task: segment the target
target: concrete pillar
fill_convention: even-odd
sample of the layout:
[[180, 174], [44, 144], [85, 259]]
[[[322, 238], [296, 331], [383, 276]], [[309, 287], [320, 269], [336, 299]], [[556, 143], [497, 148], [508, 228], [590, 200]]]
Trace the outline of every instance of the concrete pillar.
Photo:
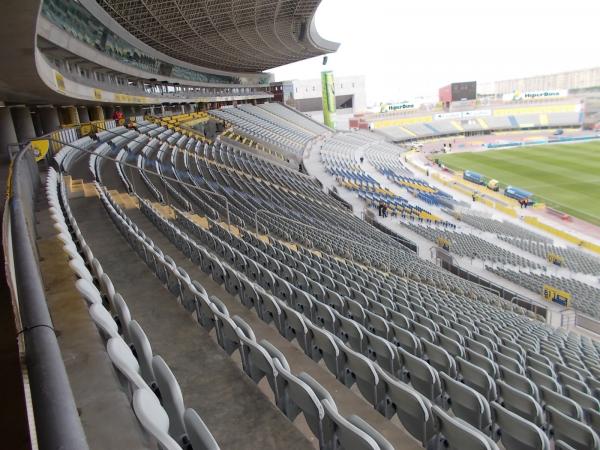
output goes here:
[[164, 105], [162, 105], [160, 106], [161, 110], [161, 115], [164, 115], [165, 113], [165, 109]]
[[105, 106], [103, 107], [105, 120], [109, 120], [112, 119], [114, 112], [114, 107], [112, 106]]
[[76, 125], [80, 123], [79, 116], [77, 109], [73, 106], [68, 106], [59, 108], [59, 114], [60, 124], [68, 126], [72, 125]]
[[185, 104], [181, 104], [180, 106], [180, 110], [182, 114], [185, 114], [186, 113]]
[[27, 107], [14, 107], [16, 108], [11, 108], [11, 112], [15, 130], [19, 142], [23, 142], [36, 137], [36, 135], [30, 111]]
[[17, 136], [15, 130], [13, 121], [10, 109], [6, 107], [0, 107], [0, 161], [5, 162], [9, 160], [9, 155], [8, 148], [9, 144], [17, 143]]
[[30, 109], [30, 111], [32, 122], [34, 127], [35, 135], [37, 136], [41, 136], [44, 134], [42, 126], [41, 118], [39, 112], [39, 110], [35, 109]]
[[79, 106], [77, 109], [79, 115], [79, 119], [80, 123], [86, 123], [90, 122], [90, 118], [88, 110], [89, 109], [85, 106]]
[[102, 107], [100, 106], [92, 106], [88, 108], [88, 113], [91, 121], [100, 121], [104, 120], [104, 111]]
[[45, 134], [49, 133], [58, 129], [60, 125], [59, 115], [57, 109], [54, 107], [45, 107], [41, 108], [38, 108], [38, 112], [40, 119], [43, 132]]

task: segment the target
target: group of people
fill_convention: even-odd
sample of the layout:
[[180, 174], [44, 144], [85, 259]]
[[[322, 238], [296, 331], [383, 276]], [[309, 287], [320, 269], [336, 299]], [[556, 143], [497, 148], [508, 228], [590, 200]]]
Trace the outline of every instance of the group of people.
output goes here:
[[387, 212], [388, 208], [387, 205], [383, 204], [384, 203], [379, 203], [378, 208], [378, 212], [380, 217], [387, 217]]
[[527, 207], [529, 204], [529, 200], [527, 199], [520, 199], [518, 200], [521, 208], [527, 208]]

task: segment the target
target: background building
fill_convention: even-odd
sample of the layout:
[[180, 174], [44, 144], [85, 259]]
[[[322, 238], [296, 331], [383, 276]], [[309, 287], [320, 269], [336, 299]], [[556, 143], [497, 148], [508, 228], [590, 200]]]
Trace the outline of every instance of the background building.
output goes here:
[[[271, 83], [271, 91], [274, 101], [281, 101], [309, 115], [319, 121], [323, 122], [322, 109], [322, 90], [320, 78], [304, 80], [291, 80]], [[348, 120], [355, 114], [365, 113], [366, 108], [365, 76], [336, 76], [334, 71], [334, 77], [336, 104], [336, 129], [348, 129]]]
[[576, 70], [544, 75], [496, 81], [478, 84], [478, 95], [499, 95], [511, 93], [517, 91], [545, 91], [567, 89], [572, 93], [583, 92], [591, 90], [600, 90], [600, 67], [595, 68]]

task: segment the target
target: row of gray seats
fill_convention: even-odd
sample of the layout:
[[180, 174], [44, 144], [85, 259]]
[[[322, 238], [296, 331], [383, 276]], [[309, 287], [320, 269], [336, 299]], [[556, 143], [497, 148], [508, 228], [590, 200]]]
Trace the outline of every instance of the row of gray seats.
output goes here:
[[[277, 406], [292, 420], [301, 412], [317, 438], [322, 449], [339, 449], [392, 450], [393, 448], [379, 433], [363, 420], [356, 416], [343, 417], [338, 411], [334, 401], [329, 393], [306, 373], [293, 374], [283, 354], [267, 341], [257, 342], [251, 327], [238, 316], [230, 316], [226, 306], [217, 298], [213, 296], [209, 298], [198, 283], [190, 279], [183, 269], [174, 267], [172, 261], [167, 255], [161, 255], [166, 263], [162, 264], [156, 259], [161, 257], [160, 252], [122, 212], [118, 206], [112, 202], [109, 195], [99, 187], [100, 192], [106, 207], [117, 226], [126, 238], [169, 289], [189, 311], [196, 314], [196, 318], [200, 324], [209, 330], [215, 329], [217, 341], [229, 355], [239, 350], [244, 372], [256, 383], [266, 378], [273, 392]], [[213, 275], [216, 282], [222, 277]], [[175, 270], [170, 273], [169, 266]]]
[[[330, 370], [347, 383], [358, 384], [359, 389], [365, 398], [377, 406], [379, 402], [377, 395], [377, 378], [372, 375], [376, 369], [371, 368], [371, 377], [369, 377], [368, 372], [364, 367], [365, 364], [369, 365], [370, 361], [363, 356], [361, 361], [361, 355], [348, 347], [334, 335], [330, 335], [329, 345], [324, 348], [319, 348], [319, 358], [325, 358], [326, 363]], [[302, 327], [297, 324], [292, 327], [293, 332], [290, 337], [289, 331], [286, 331], [286, 326], [280, 320], [291, 322], [294, 316], [290, 310], [286, 313], [280, 312], [275, 314], [273, 308], [267, 306], [268, 314], [264, 311], [260, 311], [260, 299], [256, 303], [247, 299], [245, 294], [238, 292], [242, 289], [239, 285], [236, 289], [232, 286], [231, 291], [239, 294], [243, 302], [247, 304], [256, 306], [259, 314], [262, 317], [268, 316], [270, 320], [274, 321], [282, 334], [287, 335], [288, 338], [297, 339], [303, 349], [308, 355], [310, 346], [306, 341], [307, 337], [300, 331], [305, 330], [306, 334], [310, 328], [310, 336], [315, 340], [315, 335], [314, 326], [305, 321], [305, 326]], [[404, 359], [404, 363], [408, 362], [407, 366], [413, 363], [412, 372], [407, 372], [413, 375], [410, 381], [416, 389], [431, 400], [438, 401], [442, 394], [439, 381], [437, 382], [438, 388], [432, 387], [431, 380], [431, 368], [425, 370], [424, 367], [431, 367], [425, 363], [420, 363], [420, 359], [413, 356], [402, 348], [399, 354]], [[147, 204], [143, 209], [161, 229], [166, 230], [167, 234], [174, 243], [183, 249], [184, 253], [190, 253], [189, 246], [191, 245], [187, 238], [172, 226], [168, 224], [165, 220], [160, 218], [157, 212], [152, 210]], [[394, 375], [398, 375], [393, 366], [393, 357], [387, 358], [394, 353], [388, 345], [386, 353], [385, 347], [376, 348], [375, 340], [371, 337], [370, 344], [379, 351], [379, 358], [375, 355], [375, 359], [380, 363], [379, 366], [383, 367]], [[223, 280], [226, 286], [234, 284], [230, 279], [236, 277], [238, 282], [242, 276], [239, 272], [234, 276], [235, 269], [225, 269], [226, 274]], [[444, 386], [456, 381], [446, 375], [445, 376], [449, 378], [445, 381]], [[429, 371], [429, 379], [426, 374], [420, 381], [418, 376], [424, 374], [423, 370]], [[337, 347], [337, 351], [331, 351], [332, 340]], [[306, 317], [312, 315], [306, 308], [303, 312]], [[279, 301], [281, 309], [287, 309], [283, 301]], [[465, 396], [464, 392], [455, 395], [455, 397]], [[473, 391], [468, 394], [481, 396], [470, 388]], [[534, 430], [534, 435], [539, 436], [539, 432]], [[283, 295], [283, 297], [289, 299], [290, 295]], [[452, 387], [457, 390], [457, 384]], [[468, 415], [462, 416], [468, 420]], [[371, 353], [376, 354], [374, 348]], [[363, 333], [369, 333], [366, 329]], [[460, 387], [465, 386], [459, 383]], [[239, 284], [247, 285], [243, 282]], [[274, 293], [277, 288], [273, 288]], [[478, 401], [482, 401], [483, 396]], [[333, 356], [337, 354], [340, 357]], [[343, 368], [339, 367], [341, 363]], [[254, 294], [249, 295], [251, 298]], [[425, 342], [425, 346], [429, 345]], [[281, 298], [281, 291], [279, 295]]]
[[[191, 448], [195, 450], [218, 450], [218, 446], [199, 416], [193, 409], [185, 408], [178, 384], [170, 369], [161, 357], [152, 353], [150, 344], [144, 332], [137, 322], [133, 320], [123, 297], [115, 291], [113, 284], [85, 241], [70, 208], [65, 186], [59, 173], [50, 168], [47, 180], [47, 194], [54, 226], [70, 260], [69, 265], [77, 279], [75, 285], [89, 307], [89, 313], [105, 342], [107, 352], [118, 373], [122, 375], [123, 387], [132, 402], [134, 411], [143, 428], [153, 437], [161, 448], [172, 450]], [[132, 351], [136, 351], [137, 359]]]

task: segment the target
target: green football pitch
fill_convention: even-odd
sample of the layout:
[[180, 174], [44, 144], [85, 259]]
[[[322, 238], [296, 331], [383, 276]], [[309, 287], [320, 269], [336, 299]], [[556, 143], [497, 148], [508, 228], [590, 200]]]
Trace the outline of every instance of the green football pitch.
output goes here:
[[499, 181], [502, 187], [510, 185], [532, 192], [535, 199], [574, 216], [596, 224], [600, 224], [600, 141], [580, 143], [539, 145], [502, 150], [489, 150], [481, 152], [458, 153], [442, 155], [438, 158], [444, 165], [455, 170], [472, 170]]

